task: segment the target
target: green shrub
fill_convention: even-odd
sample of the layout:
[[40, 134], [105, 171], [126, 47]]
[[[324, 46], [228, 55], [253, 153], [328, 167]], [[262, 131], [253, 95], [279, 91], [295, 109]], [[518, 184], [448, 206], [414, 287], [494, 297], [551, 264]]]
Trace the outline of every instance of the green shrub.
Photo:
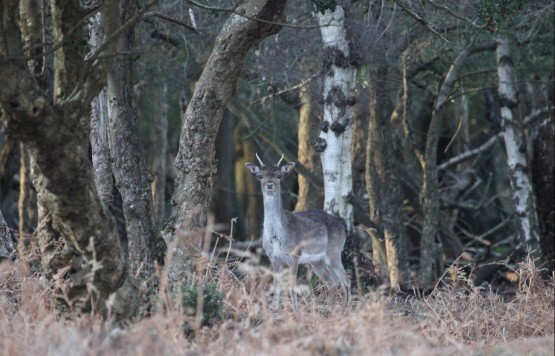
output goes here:
[[[214, 322], [222, 319], [223, 302], [224, 294], [218, 290], [216, 286], [212, 284], [207, 284], [203, 286], [203, 306], [202, 325], [212, 325]], [[181, 304], [187, 314], [191, 315], [195, 315], [197, 309], [198, 297], [198, 285], [191, 285], [189, 286], [182, 286], [182, 291]]]

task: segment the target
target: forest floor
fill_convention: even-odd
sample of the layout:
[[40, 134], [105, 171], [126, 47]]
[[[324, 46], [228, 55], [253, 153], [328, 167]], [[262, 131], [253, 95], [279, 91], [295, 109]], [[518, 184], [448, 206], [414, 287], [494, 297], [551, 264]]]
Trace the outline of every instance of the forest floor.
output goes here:
[[[428, 296], [419, 298], [388, 295], [378, 288], [362, 296], [354, 296], [347, 306], [340, 293], [326, 292], [321, 288], [301, 288], [298, 309], [295, 313], [286, 305], [280, 312], [269, 310], [266, 293], [270, 283], [267, 270], [258, 266], [242, 267], [240, 278], [237, 265], [213, 266], [204, 270], [204, 282], [211, 287], [204, 296], [205, 325], [201, 326], [201, 314], [191, 308], [168, 296], [155, 295], [156, 305], [150, 315], [134, 322], [117, 325], [90, 314], [69, 315], [52, 305], [50, 295], [45, 292], [38, 278], [29, 274], [21, 263], [5, 262], [0, 265], [0, 355], [242, 355], [518, 355], [555, 355], [554, 325], [555, 305], [553, 276], [547, 281], [540, 278], [537, 269], [524, 263], [516, 270], [519, 280], [510, 301], [485, 289], [472, 286], [462, 273], [454, 273], [455, 281], [443, 287], [438, 287]], [[189, 292], [182, 294], [181, 301], [197, 296]]]

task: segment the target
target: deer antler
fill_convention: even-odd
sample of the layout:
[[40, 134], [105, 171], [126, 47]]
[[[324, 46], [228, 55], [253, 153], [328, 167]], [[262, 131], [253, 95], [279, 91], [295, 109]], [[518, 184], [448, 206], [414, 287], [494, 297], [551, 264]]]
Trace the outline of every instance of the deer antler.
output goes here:
[[284, 154], [282, 154], [282, 155], [276, 166], [280, 167], [279, 166], [284, 157]]
[[258, 160], [261, 166], [264, 166], [264, 164], [260, 158], [257, 153], [255, 153], [256, 157]]

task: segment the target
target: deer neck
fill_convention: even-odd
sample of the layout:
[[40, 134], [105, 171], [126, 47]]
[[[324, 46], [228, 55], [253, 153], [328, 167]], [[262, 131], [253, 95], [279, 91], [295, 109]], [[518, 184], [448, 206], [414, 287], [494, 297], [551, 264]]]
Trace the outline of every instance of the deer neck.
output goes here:
[[278, 232], [275, 230], [280, 230], [283, 228], [284, 216], [283, 206], [281, 196], [280, 194], [271, 195], [263, 194], [264, 208], [264, 229], [265, 233], [271, 234], [275, 234]]

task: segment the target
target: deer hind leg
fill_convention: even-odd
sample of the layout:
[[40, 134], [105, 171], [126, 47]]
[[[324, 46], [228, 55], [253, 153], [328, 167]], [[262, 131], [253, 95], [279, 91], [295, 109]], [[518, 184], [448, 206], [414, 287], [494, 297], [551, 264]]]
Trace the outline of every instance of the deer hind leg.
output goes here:
[[346, 272], [342, 264], [340, 255], [335, 258], [331, 260], [331, 266], [330, 266], [333, 271], [334, 275], [336, 279], [340, 285], [345, 291], [347, 303], [349, 303], [351, 298], [350, 281], [349, 277]]
[[317, 276], [327, 285], [333, 285], [336, 281], [336, 279], [330, 266], [328, 262], [327, 264], [324, 260], [320, 260], [322, 261], [315, 262], [311, 264]]
[[341, 262], [340, 254], [339, 256], [332, 256], [336, 258], [331, 258], [327, 257], [323, 260], [312, 264], [313, 268], [320, 279], [324, 281], [327, 286], [338, 285], [344, 289], [346, 294], [347, 302], [349, 302], [351, 297], [350, 292], [350, 282], [347, 274]]

